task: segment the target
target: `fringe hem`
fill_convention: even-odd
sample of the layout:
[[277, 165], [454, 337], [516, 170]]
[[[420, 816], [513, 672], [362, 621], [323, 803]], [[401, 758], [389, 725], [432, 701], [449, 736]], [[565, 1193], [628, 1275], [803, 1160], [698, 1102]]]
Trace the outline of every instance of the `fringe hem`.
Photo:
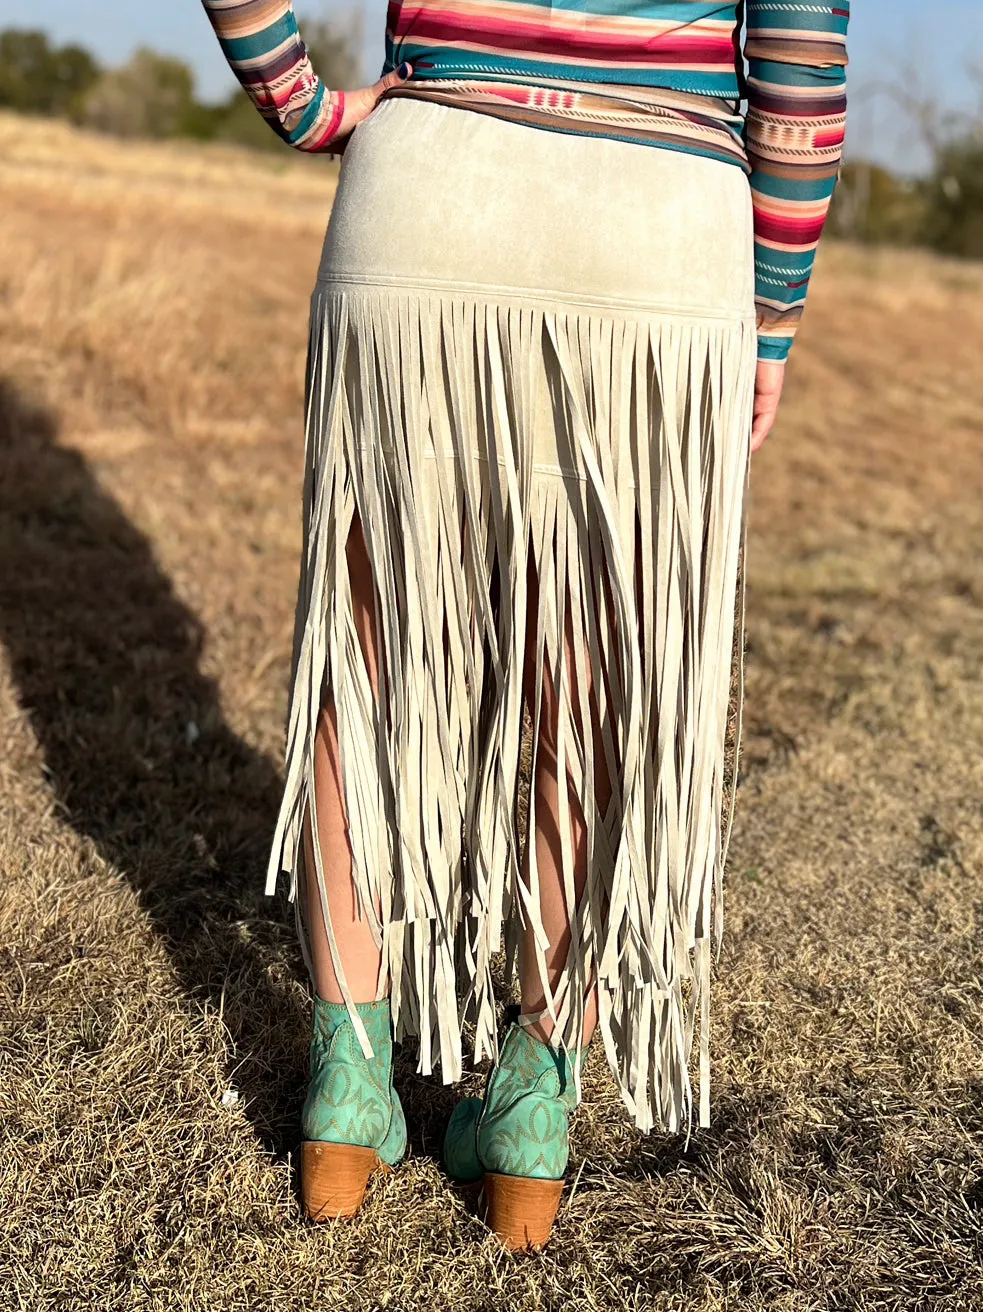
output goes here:
[[[304, 813], [314, 802], [312, 749], [323, 690], [333, 691], [355, 885], [389, 973], [396, 1037], [418, 1036], [420, 1072], [440, 1066], [445, 1083], [462, 1077], [463, 1025], [474, 1023], [473, 1060], [498, 1056], [492, 958], [506, 940], [507, 975], [512, 978], [520, 925], [535, 925], [544, 980], [546, 939], [539, 919], [534, 842], [531, 846], [531, 897], [521, 881], [516, 815], [529, 552], [538, 577], [536, 708], [548, 669], [559, 698], [559, 778], [569, 778], [585, 814], [589, 872], [562, 981], [546, 1007], [571, 1055], [578, 1050], [588, 982], [598, 981], [600, 1035], [622, 1096], [639, 1129], [690, 1129], [694, 1102], [688, 1062], [699, 1030], [699, 1124], [709, 1124], [709, 1001], [711, 937], [721, 945], [723, 869], [730, 824], [723, 816], [725, 746], [756, 359], [755, 321], [510, 303], [470, 293], [320, 284], [312, 300], [304, 503], [305, 537], [298, 600], [284, 795], [271, 853], [267, 893], [287, 870], [305, 962], [312, 965], [298, 890]], [[345, 546], [355, 511], [361, 518], [376, 587], [376, 619], [381, 651], [378, 708], [352, 618]], [[590, 675], [612, 798], [603, 816], [596, 803], [593, 734], [579, 732], [573, 706], [586, 706]], [[316, 843], [317, 883], [339, 979], [363, 1049], [372, 1050], [342, 979]], [[567, 905], [574, 902], [567, 797], [560, 787]], [[568, 617], [576, 636], [572, 680], [563, 642]], [[544, 430], [556, 448], [540, 461]]]

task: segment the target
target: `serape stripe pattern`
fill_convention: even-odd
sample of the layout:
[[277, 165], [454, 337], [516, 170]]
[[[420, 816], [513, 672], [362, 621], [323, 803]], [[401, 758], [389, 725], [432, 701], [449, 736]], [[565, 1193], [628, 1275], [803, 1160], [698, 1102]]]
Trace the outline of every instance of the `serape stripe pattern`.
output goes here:
[[850, 11], [847, 0], [832, 4], [749, 0], [744, 52], [748, 62], [745, 144], [750, 165], [754, 206], [759, 358], [781, 361], [787, 357], [802, 313], [816, 252], [839, 171], [846, 125], [846, 37]]
[[326, 88], [315, 72], [302, 39], [290, 0], [204, 0], [204, 7], [230, 65], [247, 94], [274, 131], [288, 144], [304, 151], [329, 151], [341, 125], [344, 109], [344, 90]]
[[[754, 203], [760, 359], [785, 360], [802, 314], [816, 252], [839, 169], [845, 129], [848, 0], [726, 0], [392, 0], [388, 6], [384, 74], [407, 60], [414, 66], [411, 79], [385, 93], [437, 101], [552, 130], [603, 136], [701, 154], [740, 166], [749, 172]], [[325, 89], [312, 68], [289, 0], [202, 0], [228, 59], [253, 102], [284, 140], [305, 151], [331, 150], [344, 113], [344, 91]]]

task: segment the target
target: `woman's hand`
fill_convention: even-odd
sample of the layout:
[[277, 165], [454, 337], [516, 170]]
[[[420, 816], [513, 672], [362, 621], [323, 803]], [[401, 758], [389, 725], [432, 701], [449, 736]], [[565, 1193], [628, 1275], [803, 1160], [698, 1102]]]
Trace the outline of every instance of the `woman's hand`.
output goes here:
[[338, 133], [329, 147], [331, 153], [342, 154], [355, 127], [370, 115], [385, 91], [406, 81], [411, 76], [412, 66], [405, 60], [398, 68], [387, 74], [370, 87], [345, 92], [343, 115]]
[[757, 451], [768, 436], [773, 426], [782, 392], [785, 374], [785, 364], [768, 361], [758, 361], [756, 373], [751, 444], [751, 452]]

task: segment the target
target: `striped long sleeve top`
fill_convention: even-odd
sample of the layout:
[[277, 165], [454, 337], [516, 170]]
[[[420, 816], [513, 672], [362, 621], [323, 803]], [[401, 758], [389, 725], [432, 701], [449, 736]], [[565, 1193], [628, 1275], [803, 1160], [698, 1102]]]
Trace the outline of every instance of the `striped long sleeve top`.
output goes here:
[[[845, 66], [849, 0], [389, 0], [383, 74], [407, 60], [413, 69], [410, 79], [385, 94], [438, 101], [548, 129], [604, 136], [705, 155], [739, 166], [749, 173], [754, 209], [759, 358], [780, 362], [787, 357], [804, 306], [815, 255], [839, 169], [846, 116]], [[336, 144], [344, 110], [344, 90], [325, 88], [312, 67], [289, 0], [202, 0], [233, 70], [260, 111], [284, 140], [305, 151], [331, 151]]]

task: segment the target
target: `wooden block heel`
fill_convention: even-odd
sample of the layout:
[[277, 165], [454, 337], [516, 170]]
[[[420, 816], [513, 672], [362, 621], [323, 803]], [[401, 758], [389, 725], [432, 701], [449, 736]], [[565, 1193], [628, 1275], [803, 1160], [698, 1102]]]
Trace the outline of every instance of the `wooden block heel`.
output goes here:
[[369, 1178], [375, 1170], [388, 1170], [373, 1148], [316, 1141], [303, 1141], [302, 1146], [301, 1169], [301, 1188], [306, 1213], [311, 1220], [318, 1221], [354, 1215], [362, 1203]]
[[484, 1177], [484, 1190], [486, 1199], [489, 1225], [506, 1247], [512, 1250], [539, 1248], [545, 1244], [551, 1232], [564, 1185], [564, 1180], [547, 1180], [486, 1173]]

